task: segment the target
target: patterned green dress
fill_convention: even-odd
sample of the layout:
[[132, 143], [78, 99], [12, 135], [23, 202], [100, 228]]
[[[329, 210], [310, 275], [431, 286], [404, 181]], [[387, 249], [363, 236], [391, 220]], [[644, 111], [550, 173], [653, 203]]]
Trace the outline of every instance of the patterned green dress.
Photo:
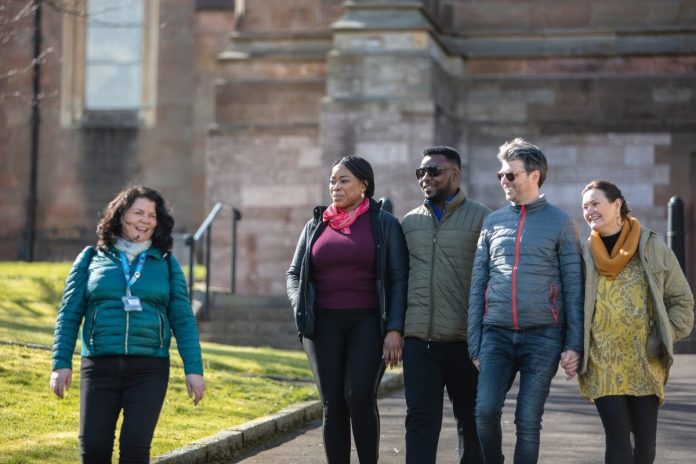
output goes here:
[[653, 314], [653, 309], [647, 282], [637, 253], [613, 281], [600, 275], [596, 304], [592, 322], [587, 371], [579, 376], [580, 392], [582, 396], [593, 400], [600, 397], [614, 395], [627, 395], [638, 396], [655, 395], [659, 397], [661, 405], [664, 401], [664, 385], [666, 378], [666, 371], [659, 358], [651, 359], [647, 357], [646, 344], [649, 331], [649, 322]]

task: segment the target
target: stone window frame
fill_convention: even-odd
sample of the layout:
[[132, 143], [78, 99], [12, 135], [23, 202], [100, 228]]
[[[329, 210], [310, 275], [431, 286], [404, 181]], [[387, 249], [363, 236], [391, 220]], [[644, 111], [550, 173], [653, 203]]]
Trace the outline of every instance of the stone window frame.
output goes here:
[[62, 54], [63, 58], [61, 82], [61, 106], [60, 115], [61, 127], [74, 128], [95, 126], [112, 127], [117, 126], [140, 127], [153, 127], [156, 122], [158, 59], [160, 0], [144, 0], [142, 52], [141, 91], [140, 109], [134, 111], [112, 110], [96, 111], [89, 111], [85, 108], [86, 74], [87, 19], [85, 14], [88, 0], [72, 0], [70, 11], [63, 14]]

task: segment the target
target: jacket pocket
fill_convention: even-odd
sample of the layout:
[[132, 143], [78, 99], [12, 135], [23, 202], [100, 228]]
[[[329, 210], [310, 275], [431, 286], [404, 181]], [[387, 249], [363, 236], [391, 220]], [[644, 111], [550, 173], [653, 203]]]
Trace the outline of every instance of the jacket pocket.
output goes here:
[[651, 318], [649, 322], [649, 331], [646, 342], [646, 352], [649, 358], [658, 358], [662, 353], [662, 343], [657, 322], [655, 318]]
[[142, 311], [134, 311], [130, 313], [129, 343], [133, 349], [133, 354], [147, 352], [150, 350], [159, 350], [164, 347], [167, 333], [167, 320], [163, 313], [156, 309], [144, 307]]
[[551, 306], [550, 307], [551, 315], [554, 323], [559, 325], [559, 311], [557, 303], [557, 289], [555, 285], [551, 284], [549, 288], [549, 298]]
[[487, 285], [484, 294], [484, 319], [487, 315], [489, 307], [488, 296], [490, 285]]
[[160, 324], [159, 331], [160, 349], [164, 348], [165, 330], [165, 325], [164, 316], [158, 310], [159, 324]]
[[91, 351], [94, 351], [94, 338], [97, 316], [100, 308], [96, 308], [93, 313], [92, 315], [91, 322], [89, 330], [89, 347]]

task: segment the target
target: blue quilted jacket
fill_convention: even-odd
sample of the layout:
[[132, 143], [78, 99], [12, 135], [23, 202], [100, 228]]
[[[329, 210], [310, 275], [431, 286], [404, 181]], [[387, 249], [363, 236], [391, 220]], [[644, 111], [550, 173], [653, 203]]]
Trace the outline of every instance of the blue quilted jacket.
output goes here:
[[[140, 278], [130, 287], [132, 294], [140, 298], [143, 311], [124, 312], [122, 298], [126, 293], [126, 281], [118, 254], [113, 248], [105, 252], [87, 246], [76, 259], [68, 276], [58, 314], [54, 335], [52, 368], [72, 368], [72, 358], [79, 329], [82, 324], [81, 347], [81, 356], [133, 355], [169, 358], [171, 335], [175, 335], [186, 374], [203, 374], [203, 368], [197, 326], [189, 301], [187, 285], [181, 268], [173, 256], [166, 257], [156, 248], [150, 247]], [[136, 265], [135, 261], [131, 266], [132, 275]]]
[[543, 197], [528, 205], [510, 205], [491, 213], [484, 222], [475, 257], [469, 303], [468, 326], [468, 340], [471, 359], [478, 359], [483, 325], [487, 325], [513, 329], [556, 325], [566, 328], [565, 349], [583, 352], [583, 293], [584, 285], [581, 250], [577, 229], [573, 220], [559, 208], [551, 204]]

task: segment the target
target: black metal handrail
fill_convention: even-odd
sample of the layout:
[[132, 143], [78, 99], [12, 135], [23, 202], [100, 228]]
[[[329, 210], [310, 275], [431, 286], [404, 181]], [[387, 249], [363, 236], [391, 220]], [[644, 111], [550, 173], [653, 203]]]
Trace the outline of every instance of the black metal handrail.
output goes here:
[[201, 309], [201, 316], [205, 315], [209, 308], [211, 267], [210, 265], [211, 249], [212, 227], [213, 222], [222, 209], [227, 208], [231, 209], [232, 215], [232, 242], [231, 279], [231, 291], [233, 295], [236, 291], [237, 229], [237, 223], [241, 218], [241, 214], [239, 210], [230, 207], [218, 201], [213, 207], [208, 215], [193, 235], [187, 233], [184, 237], [186, 246], [189, 246], [189, 274], [188, 278], [189, 296], [192, 302], [193, 298], [194, 272], [195, 252], [196, 243], [205, 235], [205, 258], [204, 258], [206, 270], [205, 285], [205, 294], [203, 306]]

